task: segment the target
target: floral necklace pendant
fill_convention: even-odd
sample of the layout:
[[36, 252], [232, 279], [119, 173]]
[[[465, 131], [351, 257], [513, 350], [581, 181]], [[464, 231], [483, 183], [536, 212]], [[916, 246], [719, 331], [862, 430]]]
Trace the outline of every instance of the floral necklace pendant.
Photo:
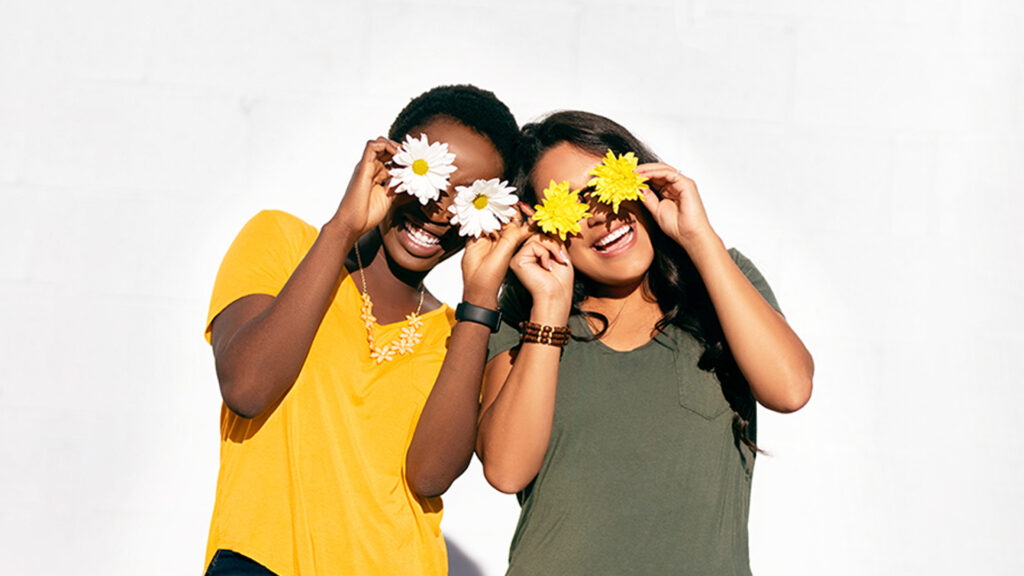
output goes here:
[[356, 253], [359, 264], [363, 290], [361, 294], [361, 317], [366, 330], [370, 353], [370, 357], [379, 365], [384, 362], [393, 360], [396, 355], [404, 355], [414, 352], [414, 347], [422, 341], [422, 334], [420, 330], [423, 322], [420, 313], [424, 299], [425, 287], [420, 286], [419, 302], [415, 311], [405, 317], [407, 324], [402, 328], [398, 337], [390, 342], [382, 346], [377, 346], [374, 331], [376, 319], [373, 313], [373, 304], [367, 289], [364, 271], [359, 251], [357, 246]]
[[393, 360], [396, 355], [404, 355], [414, 352], [414, 347], [422, 341], [421, 329], [423, 320], [419, 314], [423, 298], [423, 292], [421, 288], [420, 303], [416, 311], [405, 317], [407, 325], [402, 328], [398, 337], [390, 342], [381, 346], [377, 346], [374, 330], [376, 319], [372, 313], [373, 305], [368, 292], [362, 292], [361, 317], [366, 327], [370, 356], [378, 365], [384, 362]]

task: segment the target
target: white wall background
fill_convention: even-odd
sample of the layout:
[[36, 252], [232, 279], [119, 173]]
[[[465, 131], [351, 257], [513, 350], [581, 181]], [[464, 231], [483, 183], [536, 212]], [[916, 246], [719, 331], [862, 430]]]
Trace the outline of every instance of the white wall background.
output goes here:
[[[1018, 2], [963, 0], [740, 0], [313, 1], [1, 0], [0, 21], [0, 554], [7, 574], [199, 574], [218, 468], [218, 393], [209, 350], [202, 337], [207, 301], [219, 260], [239, 227], [259, 208], [284, 208], [319, 226], [333, 212], [365, 140], [381, 134], [408, 99], [440, 83], [472, 82], [496, 91], [523, 122], [558, 107], [602, 112], [628, 126], [698, 182], [717, 231], [758, 263], [817, 362], [816, 394], [806, 409], [792, 416], [761, 415], [760, 442], [774, 454], [758, 462], [750, 523], [752, 566], [758, 575], [1022, 574], [1024, 454], [1017, 441], [1024, 390], [1011, 370], [1021, 348], [1022, 241], [1017, 229], [1024, 201], [1024, 7]], [[518, 506], [489, 488], [474, 467], [447, 497], [446, 533], [464, 557], [462, 574], [502, 574]], [[457, 261], [432, 275], [431, 286], [451, 303], [459, 299]]]

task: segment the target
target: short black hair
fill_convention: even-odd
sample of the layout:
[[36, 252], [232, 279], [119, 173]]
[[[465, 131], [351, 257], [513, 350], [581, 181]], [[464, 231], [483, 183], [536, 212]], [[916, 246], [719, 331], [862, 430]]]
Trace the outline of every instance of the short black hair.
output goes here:
[[517, 122], [508, 107], [491, 92], [469, 84], [437, 86], [413, 99], [398, 115], [390, 127], [388, 135], [391, 140], [400, 141], [413, 130], [424, 126], [438, 117], [449, 117], [489, 139], [502, 157], [506, 175], [510, 175], [515, 163], [515, 157], [519, 134]]

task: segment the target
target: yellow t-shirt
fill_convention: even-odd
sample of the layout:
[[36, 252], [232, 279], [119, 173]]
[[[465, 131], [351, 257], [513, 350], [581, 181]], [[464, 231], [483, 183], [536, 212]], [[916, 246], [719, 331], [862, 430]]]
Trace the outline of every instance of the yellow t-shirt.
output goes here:
[[[206, 557], [207, 566], [217, 549], [229, 549], [250, 557], [281, 576], [364, 574], [399, 575], [446, 574], [446, 551], [440, 528], [442, 505], [440, 498], [421, 498], [412, 492], [405, 480], [405, 455], [421, 411], [443, 361], [454, 317], [447, 305], [423, 314], [422, 340], [412, 353], [379, 365], [370, 358], [365, 328], [360, 318], [360, 291], [346, 274], [318, 330], [305, 363], [293, 387], [280, 402], [252, 420], [241, 417], [221, 406], [221, 464]], [[210, 339], [210, 323], [230, 303], [249, 294], [277, 295], [317, 237], [317, 230], [294, 216], [278, 211], [263, 211], [249, 221], [232, 244], [218, 271], [205, 332]], [[405, 322], [376, 327], [377, 342], [389, 342], [398, 335]]]

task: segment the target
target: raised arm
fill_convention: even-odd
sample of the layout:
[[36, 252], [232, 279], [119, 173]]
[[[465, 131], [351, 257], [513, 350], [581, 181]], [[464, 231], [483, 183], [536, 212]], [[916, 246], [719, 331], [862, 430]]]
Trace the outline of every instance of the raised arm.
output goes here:
[[[486, 365], [484, 391], [476, 447], [488, 482], [498, 490], [507, 493], [515, 493], [526, 487], [538, 473], [549, 443], [554, 412], [561, 347], [535, 343], [523, 343], [514, 361], [509, 352], [500, 353]], [[533, 297], [530, 321], [546, 325], [563, 327], [568, 321], [572, 298], [573, 270], [561, 247], [552, 241], [533, 238], [512, 258], [511, 268]]]
[[222, 398], [229, 409], [244, 417], [255, 417], [288, 392], [297, 378], [332, 297], [343, 276], [345, 258], [361, 235], [373, 228], [383, 219], [393, 199], [386, 186], [388, 175], [385, 164], [397, 150], [397, 144], [383, 137], [367, 143], [362, 159], [356, 166], [345, 195], [336, 213], [323, 227], [313, 245], [276, 297], [260, 294], [243, 297], [227, 306], [211, 323], [211, 340]]
[[636, 170], [639, 175], [649, 178], [652, 185], [661, 190], [662, 199], [648, 191], [643, 202], [662, 229], [686, 250], [704, 281], [730, 349], [756, 400], [765, 407], [778, 412], [793, 412], [804, 406], [811, 396], [814, 366], [812, 357], [785, 319], [768, 304], [735, 263], [722, 242], [710, 225], [694, 182], [666, 164], [643, 164]]
[[[406, 478], [411, 488], [418, 494], [429, 497], [443, 494], [468, 465], [474, 450], [481, 385], [490, 329], [480, 323], [461, 321], [454, 326], [440, 372], [420, 416], [406, 458]], [[505, 226], [499, 234], [472, 239], [468, 242], [462, 262], [464, 289], [463, 301], [480, 307], [497, 310], [497, 293], [513, 253], [529, 232], [519, 217]]]

